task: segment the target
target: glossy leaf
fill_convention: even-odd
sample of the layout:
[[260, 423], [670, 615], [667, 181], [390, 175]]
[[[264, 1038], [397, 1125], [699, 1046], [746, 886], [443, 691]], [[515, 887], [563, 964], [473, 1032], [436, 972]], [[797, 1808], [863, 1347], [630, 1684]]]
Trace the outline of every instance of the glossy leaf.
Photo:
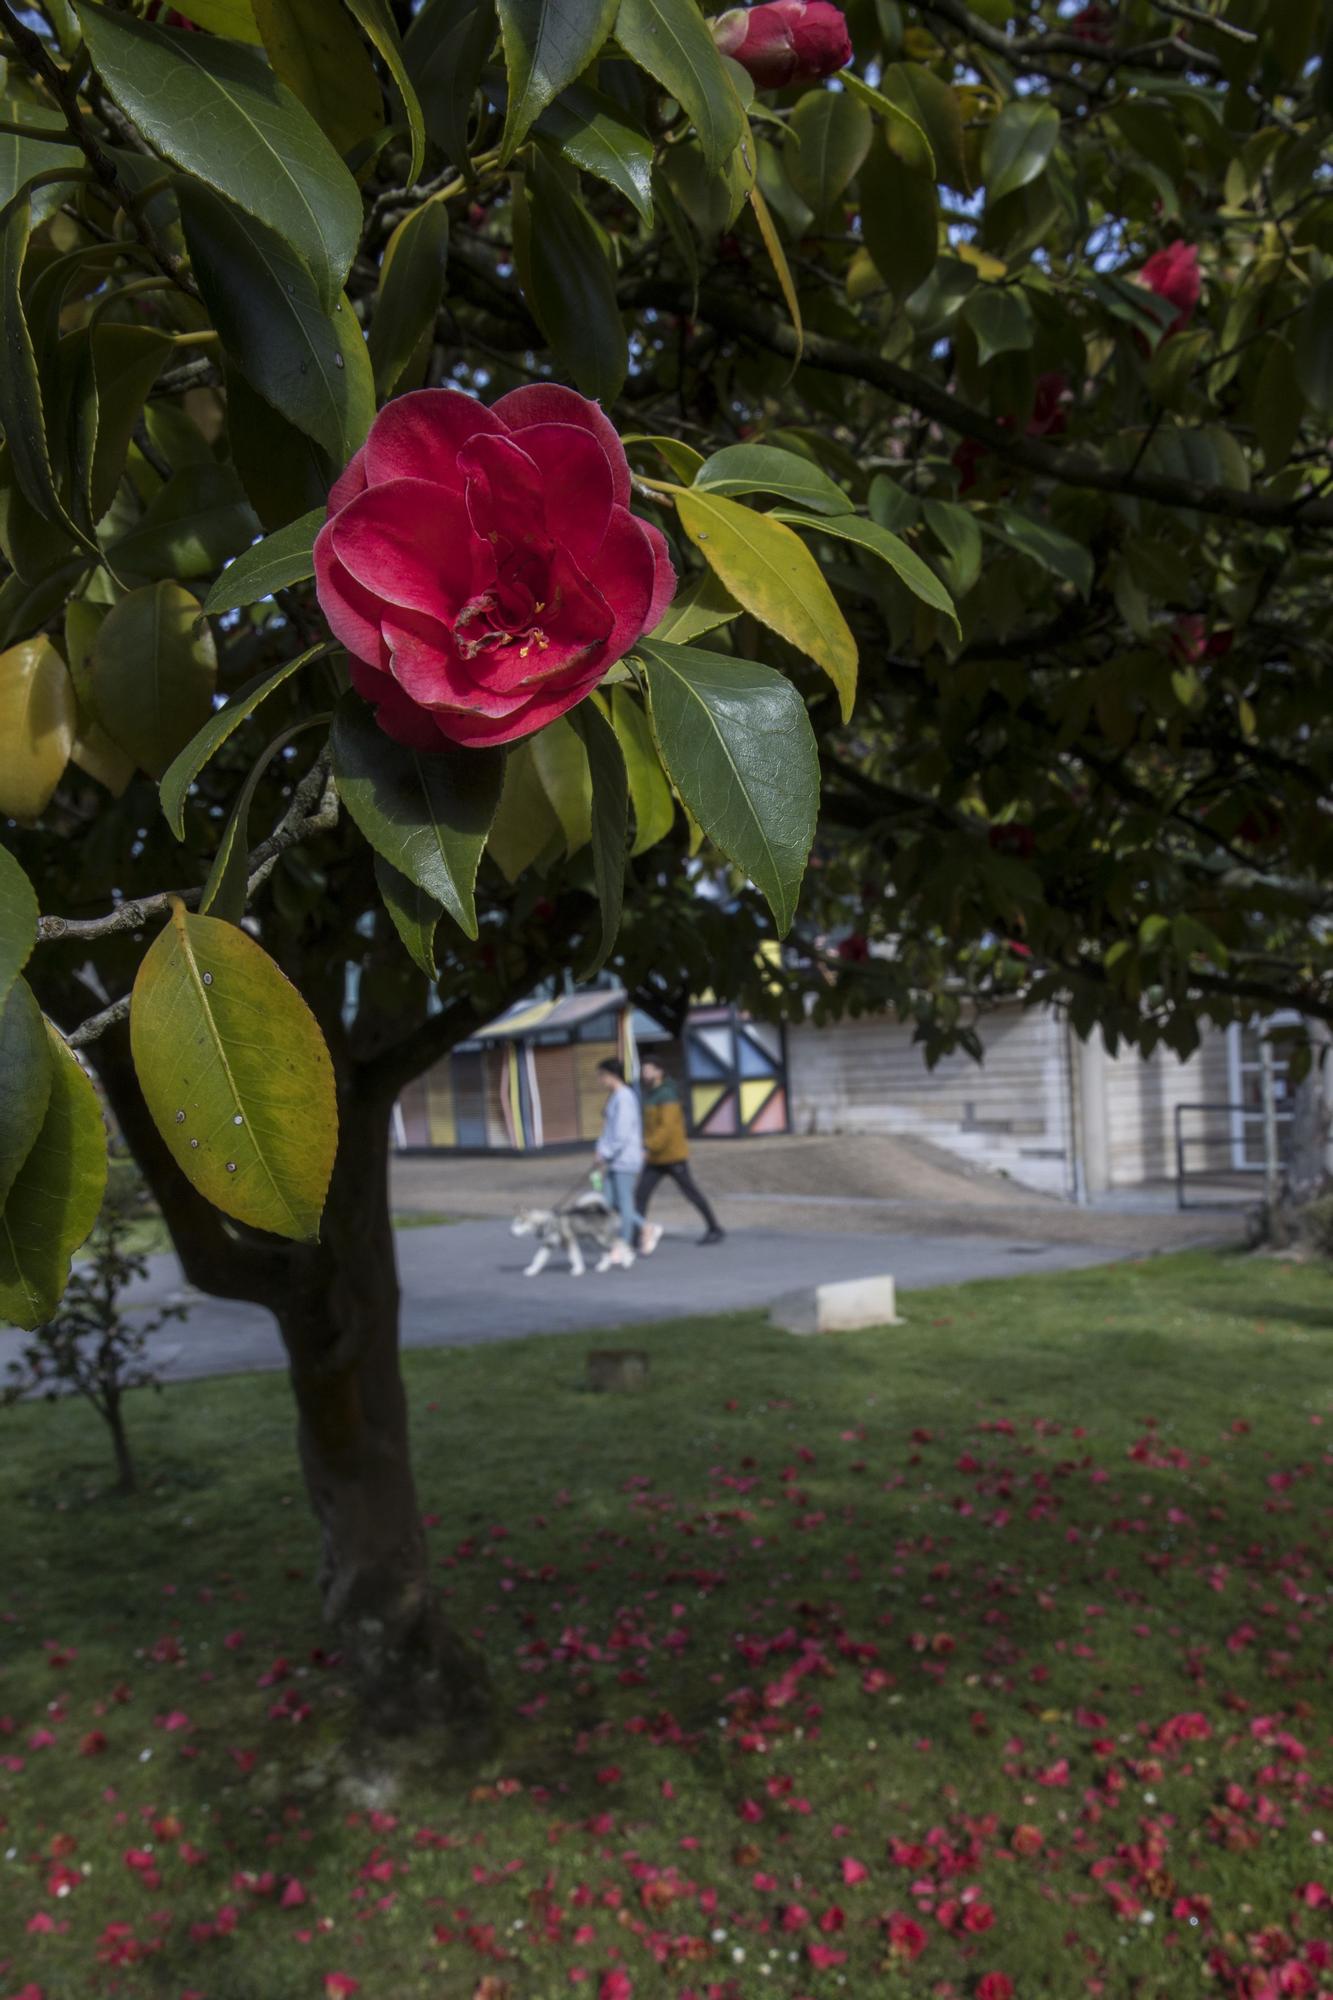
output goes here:
[[187, 0], [173, 10], [211, 33], [250, 43], [258, 43], [261, 38], [255, 19], [252, 0]]
[[537, 117], [589, 64], [606, 41], [616, 17], [617, 0], [497, 0], [508, 80], [508, 103], [500, 150], [501, 163], [510, 159]]
[[95, 638], [110, 607], [75, 598], [68, 601], [65, 611], [65, 656], [76, 700], [77, 731], [70, 759], [117, 798], [122, 795], [136, 774], [137, 764], [110, 738], [98, 715], [92, 685], [91, 655]]
[[911, 111], [849, 72], [844, 72], [844, 86], [853, 97], [874, 111], [883, 123], [883, 139], [889, 150], [905, 169], [932, 182], [936, 176], [936, 164], [929, 138]]
[[939, 208], [935, 189], [929, 181], [908, 169], [883, 144], [872, 147], [860, 174], [862, 235], [876, 269], [898, 300], [909, 298], [932, 272], [939, 254]]
[[569, 720], [587, 752], [592, 796], [591, 835], [593, 870], [601, 918], [600, 942], [583, 970], [589, 975], [601, 969], [613, 948], [620, 929], [629, 834], [629, 794], [625, 760], [615, 730], [592, 697], [570, 712]]
[[514, 883], [546, 850], [561, 839], [561, 829], [541, 781], [533, 755], [532, 738], [509, 747], [500, 804], [488, 836], [487, 851], [508, 881]]
[[367, 704], [349, 693], [337, 707], [331, 738], [334, 774], [340, 798], [372, 848], [442, 905], [469, 937], [476, 938], [475, 883], [480, 859], [500, 798], [504, 761], [501, 751], [452, 747], [430, 752], [416, 751], [396, 743], [379, 728]]
[[1004, 198], [1028, 185], [1042, 173], [1059, 138], [1060, 118], [1057, 109], [1044, 97], [1035, 95], [1012, 99], [987, 128], [982, 154], [982, 169], [988, 207], [993, 207]]
[[0, 812], [21, 819], [35, 818], [44, 810], [63, 774], [70, 757], [78, 722], [74, 691], [64, 661], [48, 639], [39, 637], [22, 641], [0, 654]]
[[793, 374], [803, 358], [805, 339], [804, 324], [798, 290], [767, 201], [756, 180], [749, 188], [746, 197], [753, 213], [763, 243], [778, 282], [796, 338], [796, 347], [791, 368]]
[[7, 848], [0, 844], [0, 1005], [4, 1004], [13, 983], [27, 962], [35, 942], [39, 911], [36, 895], [26, 873]]
[[313, 541], [325, 519], [327, 510], [321, 507], [306, 514], [251, 546], [228, 565], [204, 598], [204, 613], [214, 615], [251, 605], [281, 589], [313, 577]]
[[99, 520], [110, 506], [125, 470], [131, 440], [149, 392], [174, 346], [170, 335], [145, 326], [101, 324], [89, 335], [89, 359], [95, 394], [95, 443], [83, 466], [81, 478], [90, 524]]
[[927, 564], [898, 536], [874, 521], [855, 515], [823, 516], [805, 521], [784, 510], [780, 510], [782, 520], [806, 528], [814, 535], [830, 535], [874, 554], [889, 565], [912, 593], [933, 609], [941, 612], [957, 626], [957, 613], [948, 592]]
[[308, 271], [282, 236], [200, 185], [182, 189], [181, 214], [199, 286], [224, 346], [256, 390], [294, 424], [316, 440], [339, 467], [358, 449], [374, 413], [374, 381], [369, 357], [350, 304], [339, 298], [333, 311], [326, 311]]
[[682, 440], [667, 436], [633, 433], [622, 433], [622, 443], [626, 445], [643, 444], [652, 446], [682, 483], [691, 483], [704, 462], [704, 455]]
[[448, 212], [443, 202], [430, 200], [403, 218], [390, 236], [381, 266], [380, 283], [369, 334], [368, 349], [377, 394], [383, 399], [391, 395], [424, 340], [432, 332], [444, 293], [449, 239]]
[[208, 576], [251, 544], [260, 526], [232, 466], [212, 463], [184, 466], [153, 498], [139, 522], [111, 544], [111, 555], [122, 578], [197, 578]]
[[316, 1021], [298, 990], [247, 932], [213, 917], [188, 914], [179, 903], [142, 961], [132, 994], [130, 1028], [134, 1065], [149, 1112], [180, 1170], [204, 1197], [235, 1220], [300, 1242], [316, 1238], [337, 1144], [337, 1111], [332, 1064]]
[[249, 768], [220, 837], [199, 902], [199, 911], [239, 925], [245, 916], [249, 892], [250, 812], [257, 789], [274, 758], [298, 735], [307, 730], [325, 727], [330, 719], [329, 713], [304, 717], [267, 744]]
[[982, 524], [984, 531], [997, 536], [1032, 559], [1051, 574], [1073, 585], [1085, 599], [1090, 595], [1094, 578], [1094, 561], [1091, 552], [1084, 546], [1046, 523], [1012, 509], [1004, 509]]
[[97, 710], [110, 736], [143, 769], [159, 779], [211, 715], [217, 663], [212, 633], [203, 620], [199, 602], [177, 582], [160, 581], [131, 593], [114, 606], [99, 630], [93, 649], [92, 682]]
[[885, 97], [913, 120], [926, 135], [933, 157], [935, 178], [964, 193], [972, 191], [966, 161], [963, 115], [957, 94], [949, 85], [920, 63], [903, 62], [891, 64], [885, 69], [880, 86]]
[[585, 396], [610, 404], [620, 392], [628, 369], [628, 343], [617, 300], [615, 278], [607, 248], [587, 210], [566, 187], [557, 169], [537, 154], [531, 178], [531, 302], [561, 369]]
[[443, 910], [441, 904], [377, 853], [374, 857], [375, 879], [384, 905], [410, 957], [427, 978], [434, 981], [438, 976], [435, 948], [435, 936]]
[[728, 495], [761, 491], [779, 495], [812, 511], [838, 514], [849, 511], [849, 498], [818, 466], [802, 455], [769, 445], [745, 443], [723, 447], [706, 461], [694, 478], [695, 489]]
[[[227, 418], [233, 465], [258, 523], [269, 533], [276, 533], [313, 510], [326, 511], [328, 494], [337, 471], [332, 457], [308, 435], [287, 420], [250, 385], [242, 371], [233, 364], [226, 371]], [[239, 556], [253, 539], [253, 531], [232, 553]]]
[[590, 841], [592, 829], [592, 792], [587, 753], [578, 734], [566, 718], [558, 718], [531, 738], [533, 761], [544, 792], [558, 822], [569, 855], [575, 853]]
[[[7, 133], [0, 134], [0, 206], [7, 204], [30, 179], [52, 168], [65, 167], [77, 170], [86, 164], [82, 149], [69, 143], [64, 117], [52, 103], [39, 104], [0, 90], [0, 118], [30, 128], [51, 127], [51, 142]], [[33, 221], [39, 222], [60, 205], [61, 189], [57, 184], [34, 190], [30, 198]]]
[[1307, 402], [1325, 419], [1333, 417], [1333, 277], [1317, 287], [1295, 324], [1293, 343], [1294, 375], [1296, 384]]
[[340, 155], [349, 153], [372, 137], [384, 121], [382, 93], [371, 59], [351, 19], [337, 0], [253, 0], [255, 18], [273, 71], [315, 121]]
[[624, 758], [634, 819], [634, 836], [630, 852], [636, 856], [654, 846], [670, 832], [676, 815], [670, 786], [664, 774], [645, 710], [629, 685], [619, 684], [609, 690], [612, 723]]
[[212, 711], [200, 729], [194, 734], [164, 772], [158, 786], [164, 814], [177, 838], [184, 839], [184, 809], [190, 786], [213, 756], [278, 687], [291, 678], [299, 669], [329, 649], [323, 644], [310, 648], [270, 672], [262, 673], [231, 697], [224, 707]]
[[819, 788], [818, 753], [804, 702], [787, 678], [769, 668], [696, 649], [642, 639], [636, 650], [644, 665], [654, 734], [667, 771], [686, 807], [710, 839], [754, 882], [768, 901], [780, 934], [789, 931], [815, 830]]
[[404, 58], [420, 100], [428, 134], [442, 147], [447, 157], [457, 165], [466, 163], [469, 116], [485, 61], [497, 33], [495, 0], [427, 0], [408, 30], [404, 42]]
[[966, 595], [980, 574], [983, 548], [982, 535], [975, 517], [970, 509], [957, 503], [927, 500], [922, 503], [922, 518], [948, 555], [946, 575], [953, 592], [960, 597]]
[[51, 1093], [52, 1056], [43, 1014], [26, 980], [18, 976], [12, 983], [0, 1010], [0, 1210], [41, 1129]]
[[694, 127], [710, 171], [719, 171], [745, 137], [745, 118], [738, 95], [694, 0], [621, 0], [615, 22], [616, 39], [627, 55], [681, 104]]
[[783, 155], [788, 177], [794, 190], [811, 210], [816, 222], [826, 220], [864, 161], [874, 133], [870, 113], [852, 94], [818, 89], [805, 93], [792, 111]]
[[841, 610], [809, 552], [791, 530], [776, 519], [693, 487], [680, 490], [674, 496], [682, 526], [731, 595], [747, 610], [817, 662], [829, 676], [837, 690], [844, 720], [850, 715], [856, 689], [858, 648]]
[[964, 303], [961, 316], [976, 338], [978, 363], [983, 366], [996, 355], [1011, 352], [1026, 352], [1032, 348], [1034, 333], [1031, 311], [1021, 289], [992, 286], [979, 288]]
[[387, 0], [344, 0], [383, 61], [404, 108], [410, 144], [408, 182], [415, 183], [420, 176], [425, 156], [425, 131], [422, 109], [408, 71], [399, 34]]
[[95, 1088], [62, 1038], [47, 1026], [51, 1087], [41, 1129], [14, 1181], [0, 1218], [0, 1318], [31, 1332], [50, 1318], [64, 1291], [72, 1255], [86, 1239], [97, 1218], [105, 1190], [107, 1170], [106, 1134]]
[[742, 609], [710, 568], [704, 568], [679, 589], [651, 636], [683, 645], [739, 617]]
[[0, 421], [15, 476], [28, 502], [44, 520], [59, 524], [72, 538], [82, 538], [59, 493], [49, 446], [38, 362], [21, 295], [21, 283], [32, 222], [30, 197], [25, 190], [14, 197], [0, 213]]
[[650, 228], [653, 222], [652, 174], [653, 148], [650, 138], [632, 122], [619, 104], [583, 82], [571, 84], [543, 113], [536, 126], [537, 134], [550, 138], [567, 160], [616, 188], [632, 204]]
[[331, 311], [359, 243], [363, 210], [356, 185], [331, 144], [297, 99], [276, 77], [258, 50], [218, 38], [173, 31], [83, 2], [78, 10], [90, 56], [110, 95], [156, 150], [277, 233], [309, 268], [322, 304]]

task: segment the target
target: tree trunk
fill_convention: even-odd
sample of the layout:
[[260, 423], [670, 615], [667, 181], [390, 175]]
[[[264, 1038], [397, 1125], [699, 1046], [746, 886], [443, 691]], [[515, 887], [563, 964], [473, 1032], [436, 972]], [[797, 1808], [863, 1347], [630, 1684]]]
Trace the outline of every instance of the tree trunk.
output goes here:
[[407, 1404], [400, 1370], [398, 1281], [388, 1186], [390, 1104], [352, 1090], [341, 1101], [339, 1150], [318, 1246], [293, 1253], [292, 1281], [276, 1312], [290, 1364], [302, 1468], [323, 1541], [320, 1580], [326, 1617], [337, 1627], [372, 1700], [377, 1722], [388, 1728], [407, 1728], [433, 1712], [472, 1732], [488, 1733], [492, 1710], [489, 1680], [479, 1656], [446, 1622], [431, 1588], [426, 1543], [411, 1464]]
[[207, 1292], [257, 1303], [274, 1312], [286, 1351], [297, 1409], [300, 1460], [322, 1539], [320, 1582], [326, 1618], [334, 1625], [377, 1725], [398, 1730], [446, 1719], [468, 1749], [483, 1749], [491, 1739], [494, 1705], [484, 1663], [445, 1619], [431, 1588], [426, 1544], [411, 1466], [407, 1406], [400, 1370], [398, 1327], [399, 1293], [388, 1191], [391, 1090], [370, 1090], [353, 1076], [340, 1078], [338, 1153], [318, 1244], [298, 1247], [231, 1225], [185, 1182], [147, 1113], [130, 1058], [127, 1032], [115, 1029], [92, 1046], [93, 1060], [120, 1128], [162, 1209], [188, 1282]]
[[138, 1489], [137, 1474], [124, 1426], [118, 1397], [107, 1401], [102, 1413], [110, 1431], [118, 1476], [116, 1491], [124, 1496], [134, 1494]]
[[1333, 1057], [1330, 1051], [1331, 1032], [1324, 1023], [1309, 1023], [1312, 1059], [1311, 1068], [1296, 1088], [1293, 1099], [1287, 1179], [1287, 1199], [1294, 1209], [1302, 1208], [1326, 1191], [1329, 1183], [1328, 1160], [1330, 1121], [1326, 1065]]

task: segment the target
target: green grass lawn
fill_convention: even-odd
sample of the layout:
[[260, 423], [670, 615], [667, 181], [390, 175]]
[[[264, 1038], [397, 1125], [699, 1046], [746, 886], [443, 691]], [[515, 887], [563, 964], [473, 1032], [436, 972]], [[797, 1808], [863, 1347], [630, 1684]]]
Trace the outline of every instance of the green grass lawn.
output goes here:
[[300, 2000], [360, 1992], [363, 2000], [833, 2000], [840, 1995], [1270, 2000], [1333, 1991], [1333, 1775], [1328, 1671], [1333, 1353], [1328, 1275], [1272, 1262], [1195, 1256], [908, 1296], [905, 1327], [817, 1342], [776, 1334], [754, 1315], [633, 1330], [652, 1358], [653, 1388], [641, 1398], [587, 1395], [580, 1337], [408, 1356], [419, 1474], [442, 1589], [494, 1661], [509, 1719], [503, 1748], [484, 1769], [461, 1768], [439, 1742], [366, 1748], [315, 1614], [315, 1542], [296, 1470], [285, 1384], [270, 1376], [186, 1385], [134, 1400], [130, 1418], [149, 1492], [116, 1502], [97, 1420], [73, 1403], [23, 1407], [0, 1418], [0, 1997]]

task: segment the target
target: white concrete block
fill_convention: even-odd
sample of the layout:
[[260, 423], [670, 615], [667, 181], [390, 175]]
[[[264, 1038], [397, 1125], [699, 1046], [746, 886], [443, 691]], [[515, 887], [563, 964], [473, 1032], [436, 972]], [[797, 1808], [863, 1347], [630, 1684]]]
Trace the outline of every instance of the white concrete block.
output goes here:
[[826, 1334], [872, 1327], [903, 1324], [896, 1311], [895, 1281], [889, 1274], [858, 1279], [830, 1282], [788, 1294], [773, 1303], [769, 1313], [775, 1324], [796, 1335]]

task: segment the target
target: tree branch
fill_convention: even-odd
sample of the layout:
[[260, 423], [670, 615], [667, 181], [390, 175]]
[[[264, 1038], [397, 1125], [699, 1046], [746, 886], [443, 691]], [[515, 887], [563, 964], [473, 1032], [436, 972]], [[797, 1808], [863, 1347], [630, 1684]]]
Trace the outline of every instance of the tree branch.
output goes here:
[[[1117, 469], [1099, 463], [1075, 448], [1064, 448], [1014, 433], [944, 389], [879, 354], [806, 329], [803, 359], [806, 366], [854, 379], [927, 416], [951, 432], [977, 439], [998, 457], [1034, 473], [1072, 487], [1142, 499], [1151, 503], [1267, 526], [1333, 527], [1333, 499], [1306, 503], [1223, 487], [1215, 488], [1171, 476]], [[750, 341], [784, 358], [797, 358], [797, 341], [790, 326], [730, 292], [706, 290], [700, 294], [698, 315], [720, 330]], [[649, 279], [622, 288], [621, 304], [630, 308], [648, 306], [688, 313], [692, 302], [687, 290], [669, 281]]]

